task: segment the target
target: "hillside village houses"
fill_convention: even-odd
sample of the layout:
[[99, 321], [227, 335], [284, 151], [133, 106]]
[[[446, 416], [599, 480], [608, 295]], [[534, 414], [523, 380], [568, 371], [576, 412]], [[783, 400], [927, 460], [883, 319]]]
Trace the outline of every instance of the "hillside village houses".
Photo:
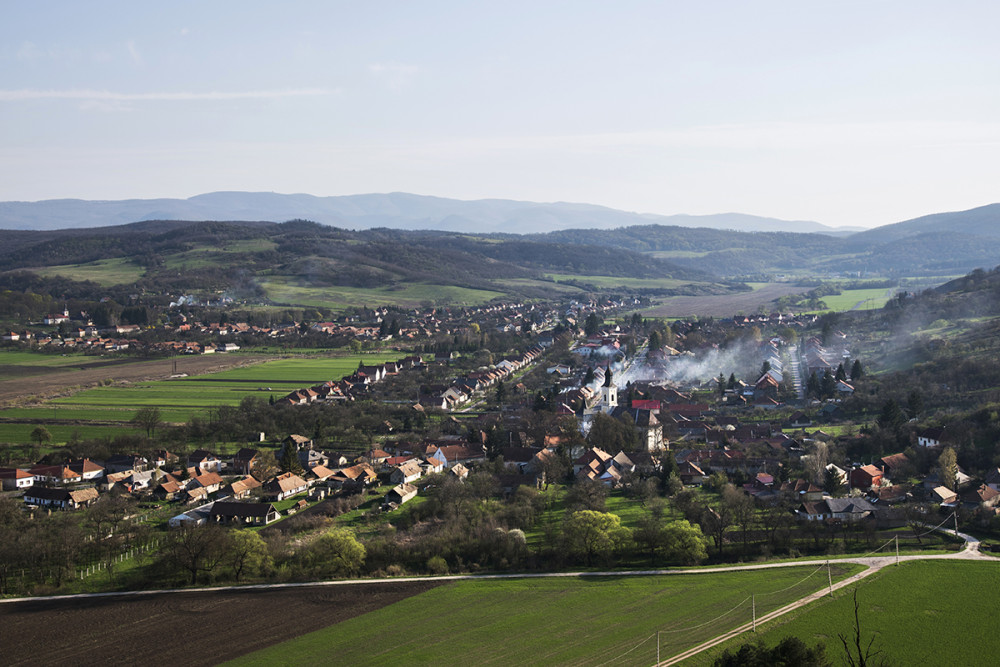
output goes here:
[[[787, 382], [780, 339], [763, 340], [753, 362], [768, 361], [768, 370], [726, 389], [719, 401], [665, 382], [635, 381], [622, 388], [615, 383], [625, 360], [621, 332], [609, 327], [572, 348], [571, 362], [543, 365], [559, 391], [554, 412], [567, 418], [595, 418], [600, 412], [633, 428], [637, 445], [629, 451], [595, 445], [568, 450], [574, 476], [618, 489], [646, 476], [659, 475], [664, 461], [672, 460], [684, 485], [699, 486], [721, 472], [760, 503], [789, 501], [800, 521], [853, 522], [883, 517], [892, 507], [915, 500], [987, 511], [1000, 504], [1000, 469], [953, 492], [937, 482], [927, 489], [906, 485], [907, 459], [902, 452], [832, 470], [846, 488], [827, 493], [821, 488], [822, 479], [787, 479], [787, 469], [806, 460], [813, 442], [829, 438], [812, 422], [821, 418], [800, 411], [784, 422], [771, 418]], [[23, 491], [26, 505], [70, 511], [94, 502], [103, 493], [124, 493], [176, 502], [181, 510], [171, 524], [215, 522], [235, 526], [265, 526], [292, 512], [311, 490], [349, 494], [381, 484], [391, 485], [385, 507], [392, 510], [417, 498], [425, 476], [442, 473], [461, 480], [493, 458], [502, 459], [501, 489], [544, 486], [546, 469], [560, 450], [557, 433], [528, 436], [515, 414], [499, 413], [510, 440], [508, 446], [488, 450], [484, 421], [471, 414], [460, 422], [467, 432], [425, 438], [416, 443], [388, 436], [352, 460], [317, 446], [307, 435], [287, 434], [276, 449], [273, 441], [242, 448], [232, 456], [199, 449], [173, 464], [165, 452], [154, 458], [125, 453], [102, 461], [83, 460], [0, 470], [4, 490]], [[494, 388], [541, 362], [554, 340], [540, 336], [522, 353], [507, 354], [488, 365], [438, 383], [421, 382], [413, 409], [462, 410]], [[362, 364], [349, 376], [293, 391], [275, 401], [290, 406], [359, 399], [391, 378], [437, 363], [449, 369], [450, 358], [435, 363], [414, 355], [383, 364]], [[276, 472], [267, 479], [259, 478], [256, 463], [267, 448], [277, 457], [292, 447], [302, 472]], [[325, 335], [408, 336], [409, 326], [390, 327], [392, 332], [366, 331], [359, 323], [327, 322], [311, 326]], [[811, 338], [805, 342], [805, 363], [810, 370], [836, 368], [841, 352], [828, 350]], [[445, 308], [419, 312], [422, 331], [445, 331], [458, 325]], [[210, 336], [298, 335], [289, 330], [278, 335], [236, 325], [214, 325], [198, 332]], [[513, 305], [479, 310], [479, 315], [511, 320], [499, 326], [522, 326], [524, 313]], [[581, 321], [600, 304], [577, 304], [565, 314], [568, 320]], [[939, 447], [942, 434], [920, 433], [920, 446]], [[676, 350], [654, 354], [652, 363], [669, 364], [680, 354]], [[581, 379], [590, 368], [596, 381], [585, 387]], [[378, 314], [384, 323], [391, 311]]]

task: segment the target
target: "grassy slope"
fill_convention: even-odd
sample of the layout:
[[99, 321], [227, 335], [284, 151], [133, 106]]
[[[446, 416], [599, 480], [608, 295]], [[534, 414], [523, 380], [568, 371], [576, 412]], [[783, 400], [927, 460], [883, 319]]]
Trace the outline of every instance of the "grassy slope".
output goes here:
[[35, 269], [35, 272], [43, 276], [62, 276], [79, 281], [92, 281], [106, 287], [117, 285], [134, 283], [142, 277], [144, 272], [142, 268], [127, 258], [106, 259], [82, 264], [63, 265]]
[[380, 304], [404, 307], [417, 307], [425, 302], [444, 303], [451, 305], [478, 305], [503, 296], [502, 292], [464, 288], [455, 286], [411, 283], [405, 285], [373, 288], [362, 288], [338, 286], [310, 287], [297, 285], [285, 276], [271, 276], [261, 282], [272, 302], [317, 307], [332, 307], [359, 306], [369, 304]]
[[[986, 664], [994, 660], [986, 658], [997, 645], [995, 625], [995, 593], [1000, 587], [1000, 567], [994, 562], [946, 561], [919, 561], [886, 568], [863, 581], [858, 590], [859, 610], [865, 643], [876, 633], [875, 644], [883, 649], [890, 665], [944, 664], [965, 665]], [[775, 621], [758, 633], [768, 646], [776, 645], [784, 636], [796, 636], [810, 645], [820, 642], [826, 646], [827, 656], [837, 662], [843, 659], [843, 650], [837, 635], [853, 633], [853, 604], [850, 591], [843, 589], [833, 599], [827, 598]], [[735, 651], [746, 639], [742, 637], [685, 663], [709, 665], [726, 647]]]
[[320, 663], [335, 655], [339, 664], [397, 664], [401, 658], [420, 664], [556, 665], [649, 664], [656, 659], [656, 631], [660, 631], [662, 656], [673, 654], [750, 619], [750, 594], [756, 594], [758, 614], [785, 604], [826, 585], [826, 574], [811, 568], [787, 568], [774, 571], [652, 577], [558, 578], [455, 582], [382, 609], [240, 658], [239, 665], [299, 664]]

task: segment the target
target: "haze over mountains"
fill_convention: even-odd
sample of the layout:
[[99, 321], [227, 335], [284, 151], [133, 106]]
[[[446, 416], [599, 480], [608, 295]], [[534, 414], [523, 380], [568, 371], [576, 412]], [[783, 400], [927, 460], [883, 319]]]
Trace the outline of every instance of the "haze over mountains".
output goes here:
[[497, 199], [468, 201], [401, 193], [321, 197], [305, 194], [283, 194], [260, 192], [215, 192], [184, 199], [138, 199], [111, 201], [65, 199], [34, 202], [0, 202], [0, 229], [46, 230], [109, 226], [149, 220], [262, 220], [279, 222], [294, 219], [306, 219], [342, 228], [363, 229], [380, 227], [412, 230], [423, 229], [456, 232], [527, 234], [572, 229], [606, 229], [653, 224], [760, 232], [798, 232], [843, 235], [863, 228], [834, 228], [810, 221], [789, 221], [736, 213], [696, 216], [642, 214], [593, 205], [569, 203], [538, 203]]

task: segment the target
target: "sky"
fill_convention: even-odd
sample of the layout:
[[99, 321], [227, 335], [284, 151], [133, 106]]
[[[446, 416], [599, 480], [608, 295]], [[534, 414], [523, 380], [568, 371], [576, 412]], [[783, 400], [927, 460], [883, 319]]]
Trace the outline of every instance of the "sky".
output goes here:
[[736, 212], [839, 226], [870, 227], [999, 201], [1000, 165], [1000, 3], [978, 1], [683, 1], [351, 1], [73, 2], [0, 0], [0, 200], [178, 198], [222, 190], [339, 195], [396, 191], [453, 198], [581, 202], [662, 215]]

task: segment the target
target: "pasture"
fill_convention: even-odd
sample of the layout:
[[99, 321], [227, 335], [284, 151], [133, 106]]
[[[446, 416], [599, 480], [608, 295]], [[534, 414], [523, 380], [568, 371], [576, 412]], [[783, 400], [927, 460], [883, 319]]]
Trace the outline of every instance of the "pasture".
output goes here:
[[[809, 566], [742, 572], [656, 576], [559, 577], [460, 581], [442, 586], [384, 608], [299, 637], [243, 657], [230, 664], [251, 665], [321, 663], [336, 654], [338, 662], [368, 665], [396, 664], [403, 655], [409, 661], [422, 664], [561, 665], [647, 665], [655, 662], [658, 632], [661, 652], [664, 658], [752, 619], [751, 595], [755, 596], [757, 614], [766, 613], [828, 585], [826, 569]], [[834, 566], [834, 576], [838, 579], [856, 571], [858, 566]]]

